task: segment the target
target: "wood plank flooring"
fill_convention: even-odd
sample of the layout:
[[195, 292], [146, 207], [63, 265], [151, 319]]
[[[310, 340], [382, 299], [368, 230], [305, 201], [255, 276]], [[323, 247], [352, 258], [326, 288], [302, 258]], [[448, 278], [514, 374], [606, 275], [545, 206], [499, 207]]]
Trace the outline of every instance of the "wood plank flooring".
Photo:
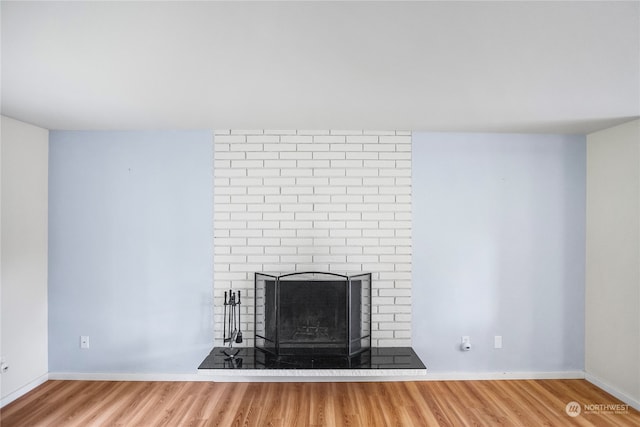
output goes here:
[[0, 410], [1, 427], [26, 426], [233, 426], [568, 426], [640, 426], [640, 413], [629, 407], [625, 413], [617, 413], [599, 405], [570, 418], [564, 408], [571, 400], [586, 405], [623, 404], [618, 400], [584, 380], [534, 380], [520, 381], [503, 380], [499, 381], [450, 381], [354, 383], [254, 383], [49, 381]]

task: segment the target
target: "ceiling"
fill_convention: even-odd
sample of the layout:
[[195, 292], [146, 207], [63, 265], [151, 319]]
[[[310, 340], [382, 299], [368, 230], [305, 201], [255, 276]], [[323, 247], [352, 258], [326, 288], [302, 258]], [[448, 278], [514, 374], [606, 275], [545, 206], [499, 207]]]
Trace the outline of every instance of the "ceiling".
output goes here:
[[394, 129], [431, 131], [588, 133], [640, 116], [640, 2], [297, 2], [1, 2], [1, 114], [51, 129], [316, 129]]

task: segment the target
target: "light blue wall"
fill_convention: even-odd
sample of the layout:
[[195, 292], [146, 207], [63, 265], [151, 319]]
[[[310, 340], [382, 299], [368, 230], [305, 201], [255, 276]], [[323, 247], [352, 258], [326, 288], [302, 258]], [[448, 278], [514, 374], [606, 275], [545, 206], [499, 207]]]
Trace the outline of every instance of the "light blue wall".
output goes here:
[[[535, 372], [584, 370], [585, 191], [586, 145], [584, 136], [413, 133], [413, 345], [431, 372]], [[459, 351], [460, 337], [470, 335], [473, 348], [469, 353]], [[493, 335], [503, 335], [503, 350], [493, 349]]]
[[[89, 132], [52, 131], [50, 135], [49, 228], [49, 372], [192, 373], [212, 347], [212, 223], [213, 137], [210, 131], [144, 132]], [[79, 335], [90, 335], [90, 350], [80, 350]]]

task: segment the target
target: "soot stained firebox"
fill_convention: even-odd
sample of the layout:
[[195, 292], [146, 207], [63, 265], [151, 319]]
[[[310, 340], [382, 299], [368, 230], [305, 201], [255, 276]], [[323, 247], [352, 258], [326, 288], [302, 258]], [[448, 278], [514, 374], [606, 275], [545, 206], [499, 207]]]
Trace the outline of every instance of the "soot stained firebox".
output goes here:
[[285, 274], [263, 273], [255, 273], [255, 348], [276, 356], [336, 356], [353, 357], [371, 348], [371, 273], [361, 273], [352, 275], [332, 273], [306, 272]]

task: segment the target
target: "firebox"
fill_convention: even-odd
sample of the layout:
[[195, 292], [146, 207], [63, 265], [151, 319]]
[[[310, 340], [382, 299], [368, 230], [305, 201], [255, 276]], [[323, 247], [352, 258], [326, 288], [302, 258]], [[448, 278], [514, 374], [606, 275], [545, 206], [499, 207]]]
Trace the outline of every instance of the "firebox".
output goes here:
[[345, 274], [313, 272], [298, 272], [286, 274], [255, 273], [255, 348], [277, 356], [340, 356], [351, 357], [371, 348], [371, 273]]

